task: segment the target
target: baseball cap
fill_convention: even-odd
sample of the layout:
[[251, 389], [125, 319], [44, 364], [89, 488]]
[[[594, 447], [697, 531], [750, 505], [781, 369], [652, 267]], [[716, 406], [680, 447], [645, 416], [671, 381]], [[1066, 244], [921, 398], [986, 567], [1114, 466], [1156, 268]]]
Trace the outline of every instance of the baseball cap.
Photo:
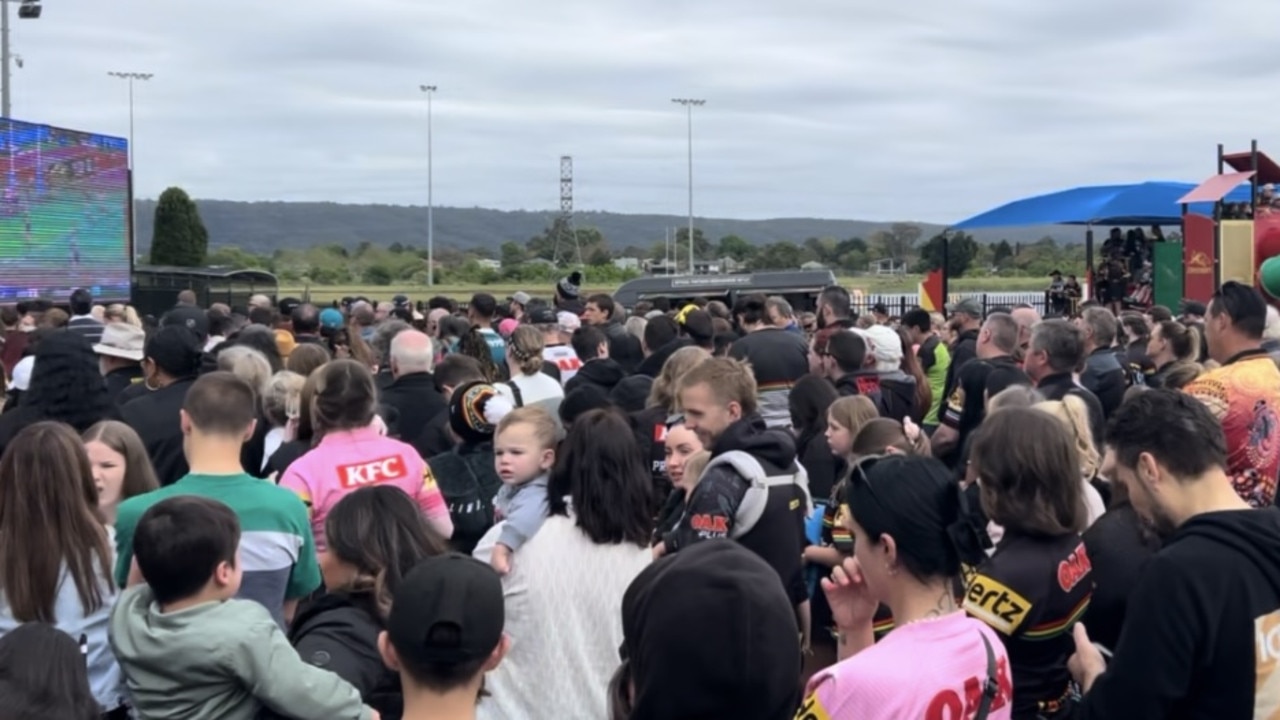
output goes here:
[[900, 336], [893, 329], [883, 325], [874, 325], [862, 331], [863, 338], [869, 340], [870, 349], [876, 358], [876, 370], [885, 372], [899, 369], [903, 358], [902, 343]]
[[982, 319], [984, 316], [981, 303], [977, 299], [971, 298], [964, 298], [955, 303], [948, 304], [947, 309], [949, 313], [960, 313], [965, 314], [977, 319]]
[[388, 638], [399, 657], [413, 667], [438, 664], [460, 664], [486, 659], [500, 643], [505, 622], [505, 610], [501, 579], [490, 566], [469, 556], [458, 553], [448, 553], [423, 560], [406, 575], [395, 592], [387, 625]]
[[527, 310], [526, 315], [526, 322], [530, 324], [539, 325], [555, 325], [559, 323], [559, 319], [556, 312], [546, 305], [539, 305]]
[[164, 315], [160, 323], [161, 328], [175, 325], [185, 327], [202, 340], [208, 337], [209, 331], [209, 324], [206, 312], [198, 307], [176, 307]]
[[882, 302], [877, 302], [871, 308], [872, 312], [883, 315], [887, 315], [889, 314], [887, 306]]
[[281, 316], [287, 319], [292, 313], [294, 309], [303, 304], [301, 300], [291, 297], [287, 297], [280, 300], [278, 304], [278, 309]]
[[344, 320], [342, 312], [335, 308], [326, 308], [320, 312], [319, 317], [320, 324], [323, 329], [334, 330], [342, 328], [344, 324]]
[[393, 304], [397, 307], [403, 307], [409, 305], [409, 299], [406, 295], [402, 294], [396, 294], [392, 299]]
[[515, 293], [508, 298], [508, 300], [516, 303], [522, 306], [527, 306], [532, 300], [531, 296], [525, 292], [521, 291]]
[[578, 315], [567, 311], [560, 311], [557, 315], [557, 319], [560, 331], [567, 333], [572, 333], [581, 327], [581, 320]]

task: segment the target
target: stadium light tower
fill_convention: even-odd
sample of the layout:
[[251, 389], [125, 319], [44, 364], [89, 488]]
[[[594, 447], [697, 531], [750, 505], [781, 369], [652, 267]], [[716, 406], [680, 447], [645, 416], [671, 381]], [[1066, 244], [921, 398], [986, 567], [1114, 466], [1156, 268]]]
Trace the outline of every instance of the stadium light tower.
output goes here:
[[[112, 77], [127, 80], [129, 90], [129, 115], [128, 162], [131, 188], [136, 187], [134, 168], [135, 153], [134, 132], [134, 81], [148, 81], [153, 77], [152, 73], [125, 72], [109, 71], [108, 75]], [[130, 224], [130, 232], [134, 253], [136, 253], [138, 248], [136, 233], [137, 226], [136, 198], [131, 191]]]
[[671, 101], [684, 106], [688, 112], [688, 230], [690, 275], [696, 274], [694, 252], [694, 229], [693, 172], [693, 138], [692, 127], [694, 107], [699, 107], [706, 104], [706, 99], [676, 98]]
[[[0, 0], [0, 67], [0, 84], [0, 117], [7, 118], [11, 117], [11, 83], [13, 58], [11, 56], [10, 44], [9, 7], [11, 0]], [[39, 0], [20, 0], [18, 14], [19, 19], [39, 20], [43, 9]]]
[[436, 85], [420, 85], [420, 90], [426, 95], [427, 103], [427, 176], [428, 209], [427, 218], [428, 270], [428, 287], [434, 286], [434, 240], [433, 203], [433, 154], [432, 131], [432, 98], [438, 87]]

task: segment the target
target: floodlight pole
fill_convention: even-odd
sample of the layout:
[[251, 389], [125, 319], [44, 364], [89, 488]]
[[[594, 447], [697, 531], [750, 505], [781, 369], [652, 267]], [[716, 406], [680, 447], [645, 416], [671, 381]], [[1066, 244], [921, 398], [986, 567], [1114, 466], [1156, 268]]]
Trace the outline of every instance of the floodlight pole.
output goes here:
[[671, 102], [685, 106], [688, 114], [688, 219], [690, 276], [696, 274], [694, 250], [694, 223], [693, 156], [693, 108], [702, 106], [706, 104], [706, 99], [674, 98]]
[[432, 127], [432, 98], [437, 89], [436, 85], [420, 85], [420, 89], [427, 97], [427, 189], [428, 197], [427, 220], [428, 268], [428, 287], [434, 286], [434, 232], [433, 209], [433, 150]]
[[11, 118], [11, 69], [10, 28], [9, 0], [0, 0], [0, 63], [3, 67], [0, 77], [2, 77], [3, 86], [0, 90], [0, 118]]
[[[128, 84], [129, 111], [128, 166], [131, 189], [136, 189], [135, 162], [135, 144], [134, 81], [148, 81], [155, 75], [151, 73], [108, 71], [108, 75], [115, 78], [126, 80]], [[131, 191], [130, 196], [131, 201], [130, 214], [130, 233], [134, 254], [138, 253], [137, 234], [136, 192]]]

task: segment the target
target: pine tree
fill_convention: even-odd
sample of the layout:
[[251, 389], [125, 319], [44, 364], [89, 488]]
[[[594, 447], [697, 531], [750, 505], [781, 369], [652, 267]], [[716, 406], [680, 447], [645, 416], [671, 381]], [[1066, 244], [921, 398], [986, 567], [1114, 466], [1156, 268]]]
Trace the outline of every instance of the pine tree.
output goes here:
[[150, 260], [152, 264], [188, 267], [200, 267], [205, 265], [208, 251], [208, 233], [201, 219], [196, 204], [185, 191], [177, 187], [170, 187], [161, 194], [156, 207]]

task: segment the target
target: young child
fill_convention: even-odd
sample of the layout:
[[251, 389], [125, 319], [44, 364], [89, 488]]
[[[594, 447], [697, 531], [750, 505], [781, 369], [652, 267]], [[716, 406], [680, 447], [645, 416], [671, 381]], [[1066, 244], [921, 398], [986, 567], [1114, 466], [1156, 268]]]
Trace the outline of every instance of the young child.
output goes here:
[[259, 602], [234, 599], [243, 577], [238, 552], [240, 529], [236, 513], [218, 501], [188, 494], [163, 500], [144, 512], [133, 537], [134, 561], [146, 584], [124, 590], [111, 615], [110, 640], [138, 716], [191, 720], [253, 720], [264, 707], [285, 717], [336, 720], [377, 720], [377, 714], [362, 704], [358, 690], [337, 675], [302, 661], [272, 617]]
[[478, 560], [455, 552], [424, 559], [404, 577], [394, 595], [390, 616], [377, 644], [386, 667], [399, 672], [404, 701], [404, 720], [439, 718], [475, 719], [485, 674], [499, 666], [511, 643], [504, 633], [505, 612], [502, 581], [491, 567]]
[[496, 470], [503, 484], [494, 501], [497, 514], [505, 523], [491, 556], [490, 563], [500, 574], [505, 575], [510, 571], [512, 554], [536, 533], [547, 515], [547, 491], [548, 473], [554, 463], [557, 431], [555, 421], [548, 412], [539, 407], [530, 406], [515, 409], [505, 416], [497, 426], [494, 448]]

